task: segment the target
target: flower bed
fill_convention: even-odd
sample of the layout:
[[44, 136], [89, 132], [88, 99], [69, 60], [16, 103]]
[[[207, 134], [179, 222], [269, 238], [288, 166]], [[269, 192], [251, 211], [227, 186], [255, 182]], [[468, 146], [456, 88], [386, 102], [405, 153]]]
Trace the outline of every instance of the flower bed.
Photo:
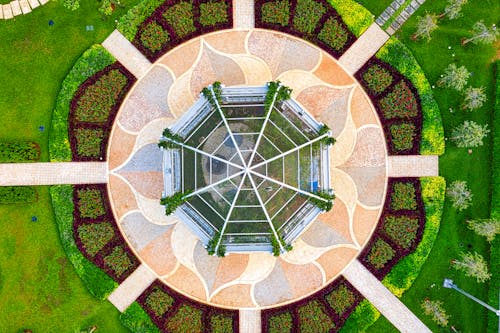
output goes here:
[[356, 38], [332, 6], [325, 0], [257, 0], [255, 3], [255, 27], [281, 31], [308, 40], [322, 48], [336, 58], [340, 57], [354, 42]]
[[73, 200], [75, 207], [73, 214], [73, 236], [76, 244], [81, 253], [90, 261], [103, 270], [117, 282], [123, 282], [139, 265], [139, 261], [128, 247], [114, 220], [108, 199], [106, 186], [102, 184], [96, 185], [80, 185], [74, 186], [73, 193]]
[[94, 74], [82, 83], [74, 95], [70, 104], [69, 121], [69, 135], [73, 156], [73, 160], [80, 161], [94, 161], [106, 159], [106, 150], [109, 134], [115, 117], [119, 107], [123, 99], [135, 80], [132, 74], [125, 69], [120, 63], [116, 62], [115, 63]]
[[[232, 19], [232, 1], [207, 1], [203, 0], [189, 1], [176, 0], [160, 2], [159, 1], [145, 1], [152, 4], [145, 9], [152, 12], [137, 26], [137, 30], [132, 39], [132, 43], [151, 61], [155, 61], [162, 55], [169, 50], [180, 44], [200, 35], [213, 31], [232, 28], [233, 24]], [[130, 38], [132, 34], [128, 32], [129, 28], [124, 27], [124, 24], [120, 24], [121, 30], [125, 30], [126, 35]], [[130, 11], [135, 12], [135, 8]], [[155, 9], [151, 8], [157, 5]]]
[[216, 333], [239, 332], [239, 313], [238, 311], [212, 307], [192, 300], [170, 288], [159, 280], [156, 280], [138, 297], [137, 302], [148, 315], [161, 332], [177, 333], [192, 332], [211, 332]]

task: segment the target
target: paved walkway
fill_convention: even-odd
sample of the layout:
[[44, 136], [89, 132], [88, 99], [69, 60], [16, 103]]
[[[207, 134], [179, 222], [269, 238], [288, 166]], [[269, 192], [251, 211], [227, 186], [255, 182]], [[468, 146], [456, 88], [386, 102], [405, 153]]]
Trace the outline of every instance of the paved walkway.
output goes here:
[[119, 285], [107, 299], [121, 312], [125, 311], [143, 292], [146, 288], [150, 286], [152, 282], [156, 279], [156, 275], [145, 265], [141, 264], [126, 280]]
[[409, 155], [405, 156], [388, 156], [388, 173], [389, 177], [414, 177], [435, 176], [439, 176], [439, 163], [437, 155]]
[[402, 333], [422, 333], [431, 332], [399, 299], [395, 296], [373, 275], [356, 259], [347, 267], [343, 273], [344, 277], [370, 302]]
[[108, 177], [107, 162], [72, 162], [52, 163], [48, 162], [46, 163], [16, 163], [0, 164], [0, 186], [29, 185], [45, 185], [68, 184], [84, 184], [107, 183]]
[[254, 4], [254, 0], [233, 0], [233, 25], [235, 29], [251, 29], [255, 27]]
[[49, 0], [14, 0], [7, 4], [0, 5], [0, 19], [10, 19], [16, 16], [30, 13], [34, 9], [42, 5], [46, 4]]
[[138, 78], [143, 77], [151, 66], [151, 62], [130, 42], [117, 30], [114, 30], [102, 44], [113, 56], [135, 76]]
[[340, 64], [350, 73], [353, 74], [359, 70], [385, 43], [389, 39], [389, 35], [384, 31], [374, 22], [356, 41], [339, 59]]
[[386, 31], [390, 35], [394, 34], [409, 18], [426, 0], [412, 0], [410, 3], [406, 0], [394, 0], [384, 11], [376, 20], [376, 23]]
[[239, 311], [239, 333], [261, 333], [261, 310], [249, 310], [243, 309]]

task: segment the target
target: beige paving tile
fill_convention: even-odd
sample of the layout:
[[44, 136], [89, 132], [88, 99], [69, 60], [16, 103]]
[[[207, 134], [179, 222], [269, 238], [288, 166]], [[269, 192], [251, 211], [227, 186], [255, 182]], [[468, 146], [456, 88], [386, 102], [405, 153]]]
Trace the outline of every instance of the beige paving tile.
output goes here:
[[38, 8], [36, 7], [40, 6], [40, 2], [39, 4], [38, 0], [28, 0], [30, 7], [33, 9]]
[[21, 14], [23, 14], [21, 9], [20, 4], [18, 0], [13, 0], [15, 1], [11, 1], [10, 4], [13, 16], [23, 15]]
[[9, 19], [13, 18], [13, 15], [12, 10], [10, 4], [4, 4], [3, 6], [2, 4], [3, 18], [5, 19]]
[[22, 13], [25, 14], [30, 13], [31, 11], [31, 7], [29, 5], [28, 0], [19, 0], [19, 4], [21, 8]]
[[233, 3], [233, 24], [235, 29], [250, 29], [254, 28], [255, 24], [254, 19], [254, 0], [234, 0]]
[[261, 314], [260, 310], [255, 309], [240, 309], [239, 312], [239, 333], [261, 333]]

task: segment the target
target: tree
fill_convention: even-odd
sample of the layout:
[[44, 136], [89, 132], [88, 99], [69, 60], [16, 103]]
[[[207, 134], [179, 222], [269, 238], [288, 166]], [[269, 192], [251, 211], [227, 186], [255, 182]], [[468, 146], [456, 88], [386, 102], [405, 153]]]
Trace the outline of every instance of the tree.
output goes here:
[[164, 197], [160, 199], [160, 203], [161, 205], [165, 205], [165, 211], [167, 216], [172, 214], [173, 213], [174, 213], [177, 208], [178, 207], [189, 200], [188, 193], [189, 195], [192, 191], [188, 190], [190, 191], [181, 192], [177, 192], [170, 196]]
[[428, 42], [431, 38], [431, 33], [438, 28], [438, 16], [434, 14], [427, 13], [424, 17], [418, 16], [417, 19], [417, 30], [411, 38], [415, 40], [417, 39], [421, 39], [425, 38]]
[[482, 126], [473, 121], [469, 121], [465, 120], [463, 124], [458, 126], [454, 128], [452, 132], [451, 139], [458, 147], [463, 148], [470, 148], [484, 145], [483, 144], [483, 139], [487, 136], [490, 131], [487, 127], [487, 123], [483, 126]]
[[444, 304], [440, 301], [434, 301], [427, 298], [421, 303], [422, 310], [423, 309], [425, 314], [428, 315], [432, 316], [432, 320], [438, 324], [439, 326], [446, 327], [448, 324], [449, 316], [443, 308], [442, 305]]
[[63, 6], [68, 9], [73, 11], [79, 8], [80, 4], [80, 0], [63, 0], [62, 3]]
[[465, 87], [469, 78], [471, 74], [470, 73], [465, 66], [458, 67], [453, 63], [447, 66], [437, 83], [438, 87], [451, 88], [460, 91]]
[[497, 234], [500, 234], [500, 219], [477, 219], [475, 220], [467, 220], [468, 228], [474, 231], [477, 235], [486, 237], [487, 242], [492, 242]]
[[460, 259], [456, 259], [452, 261], [452, 264], [455, 269], [465, 272], [466, 276], [477, 278], [476, 279], [478, 283], [482, 283], [490, 279], [491, 275], [488, 271], [487, 265], [484, 259], [481, 255], [476, 252], [472, 253], [470, 252], [468, 253], [462, 253]]
[[469, 189], [466, 181], [454, 181], [446, 190], [446, 194], [452, 202], [453, 207], [459, 210], [459, 211], [463, 210], [467, 208], [471, 205], [472, 201], [472, 194]]
[[473, 34], [470, 38], [462, 39], [462, 45], [465, 45], [471, 42], [474, 44], [489, 44], [495, 42], [498, 37], [499, 33], [495, 24], [494, 24], [489, 28], [485, 25], [483, 21], [479, 21], [474, 24], [471, 33]]
[[442, 17], [446, 16], [449, 20], [453, 20], [459, 18], [461, 15], [462, 6], [466, 4], [469, 0], [449, 0], [447, 5], [444, 10], [444, 13], [439, 16]]
[[483, 105], [487, 98], [484, 92], [484, 88], [482, 87], [476, 88], [472, 87], [468, 87], [465, 92], [465, 98], [462, 104], [462, 109], [471, 111], [479, 108]]

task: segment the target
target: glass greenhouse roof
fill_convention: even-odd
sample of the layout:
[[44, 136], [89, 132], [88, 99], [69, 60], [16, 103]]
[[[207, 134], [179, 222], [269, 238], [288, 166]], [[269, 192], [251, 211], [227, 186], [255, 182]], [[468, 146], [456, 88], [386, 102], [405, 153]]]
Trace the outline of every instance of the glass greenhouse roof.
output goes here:
[[180, 120], [168, 130], [171, 135], [161, 139], [175, 141], [176, 145], [164, 150], [165, 196], [180, 192], [185, 194], [185, 201], [175, 212], [198, 236], [207, 247], [224, 247], [227, 252], [271, 251], [277, 239], [281, 249], [298, 237], [300, 233], [321, 211], [310, 199], [324, 200], [315, 194], [329, 187], [328, 148], [323, 142], [325, 134], [320, 135], [321, 126], [291, 98], [280, 102], [275, 96], [270, 106], [265, 104], [269, 86], [258, 87], [220, 88], [220, 97], [211, 101], [202, 96]]

